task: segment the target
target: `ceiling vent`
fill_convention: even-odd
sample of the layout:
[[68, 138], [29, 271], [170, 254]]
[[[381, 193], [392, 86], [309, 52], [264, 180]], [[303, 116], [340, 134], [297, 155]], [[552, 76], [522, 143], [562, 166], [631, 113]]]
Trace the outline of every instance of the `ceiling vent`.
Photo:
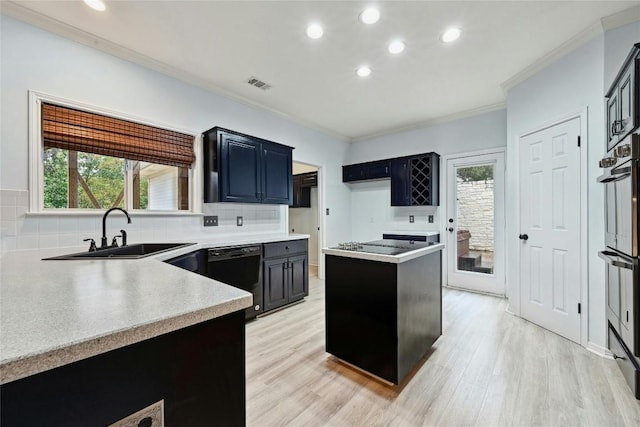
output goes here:
[[258, 88], [266, 91], [267, 90], [271, 88], [271, 85], [268, 84], [262, 81], [255, 77], [250, 77], [247, 81], [247, 83]]

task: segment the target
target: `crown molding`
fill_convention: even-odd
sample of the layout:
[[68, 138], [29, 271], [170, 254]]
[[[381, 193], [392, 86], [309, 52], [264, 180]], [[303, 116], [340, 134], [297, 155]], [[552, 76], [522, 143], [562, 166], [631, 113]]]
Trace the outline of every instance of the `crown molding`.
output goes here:
[[392, 128], [378, 132], [357, 137], [351, 138], [350, 142], [353, 143], [385, 136], [424, 128], [440, 124], [471, 117], [507, 108], [506, 107], [506, 101], [488, 105], [455, 113], [419, 122], [405, 126]]
[[279, 117], [325, 134], [344, 142], [349, 142], [350, 138], [334, 131], [275, 109], [238, 95], [192, 74], [112, 42], [50, 17], [46, 16], [14, 2], [7, 0], [1, 0], [0, 5], [0, 13], [73, 41], [101, 51], [187, 83], [201, 88], [228, 99], [256, 109], [268, 112]]
[[602, 18], [537, 60], [501, 84], [504, 93], [531, 77], [569, 53], [583, 45], [593, 38], [601, 34], [606, 31], [620, 27], [640, 20], [640, 6], [633, 7], [609, 16]]

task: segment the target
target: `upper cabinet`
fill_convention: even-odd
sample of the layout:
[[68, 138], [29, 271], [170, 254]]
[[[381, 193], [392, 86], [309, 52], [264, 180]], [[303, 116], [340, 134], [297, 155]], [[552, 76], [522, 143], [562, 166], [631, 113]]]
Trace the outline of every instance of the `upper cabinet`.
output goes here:
[[292, 148], [269, 141], [220, 128], [214, 127], [204, 133], [203, 143], [204, 161], [204, 203], [225, 202], [279, 204], [289, 204], [293, 202], [292, 173]]
[[391, 206], [435, 206], [439, 205], [439, 155], [435, 153], [427, 153], [418, 155], [393, 159], [391, 161]]
[[293, 176], [293, 203], [289, 207], [296, 208], [311, 208], [311, 187], [317, 187], [317, 172], [310, 172], [308, 173], [297, 174]]
[[372, 162], [362, 163], [343, 166], [343, 182], [352, 182], [366, 180], [386, 178], [390, 177], [390, 160], [381, 160]]
[[607, 150], [611, 150], [617, 143], [623, 139], [640, 125], [640, 86], [639, 82], [640, 76], [640, 43], [637, 43], [632, 49], [606, 95], [606, 100], [607, 104], [606, 108]]
[[439, 206], [439, 162], [440, 156], [436, 153], [425, 153], [416, 155], [357, 164], [343, 166], [343, 182], [350, 182], [383, 178], [391, 178], [391, 206]]

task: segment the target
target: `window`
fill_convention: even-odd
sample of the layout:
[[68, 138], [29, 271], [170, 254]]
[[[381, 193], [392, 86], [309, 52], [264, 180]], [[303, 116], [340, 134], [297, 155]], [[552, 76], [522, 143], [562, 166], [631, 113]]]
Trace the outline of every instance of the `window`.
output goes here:
[[113, 207], [146, 210], [190, 210], [189, 195], [190, 168], [194, 161], [194, 136], [108, 116], [43, 102], [41, 106], [42, 192], [41, 206], [46, 209], [107, 209]]

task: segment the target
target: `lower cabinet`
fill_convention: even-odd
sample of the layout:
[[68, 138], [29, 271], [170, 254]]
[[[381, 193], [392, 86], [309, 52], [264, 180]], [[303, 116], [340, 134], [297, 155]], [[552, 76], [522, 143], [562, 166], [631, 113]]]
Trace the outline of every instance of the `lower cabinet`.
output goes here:
[[263, 252], [264, 256], [263, 267], [264, 289], [264, 310], [268, 311], [299, 300], [308, 295], [308, 258], [307, 239], [264, 244]]

